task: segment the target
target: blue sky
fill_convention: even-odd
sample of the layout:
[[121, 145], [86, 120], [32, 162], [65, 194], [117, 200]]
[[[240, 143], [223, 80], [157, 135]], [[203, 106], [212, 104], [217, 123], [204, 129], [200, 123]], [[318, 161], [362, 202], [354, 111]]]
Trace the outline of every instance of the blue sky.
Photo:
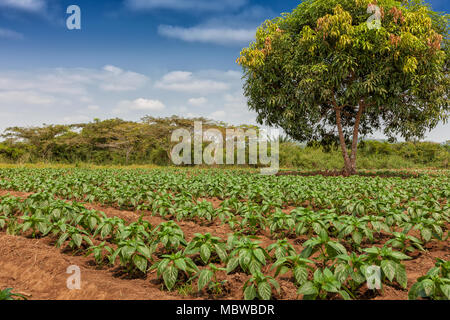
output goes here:
[[[0, 0], [0, 130], [13, 125], [31, 126], [46, 123], [72, 123], [117, 117], [138, 121], [143, 115], [166, 116], [176, 114], [186, 116], [203, 116], [235, 124], [244, 123], [254, 123], [256, 115], [248, 110], [242, 92], [241, 69], [234, 63], [241, 49], [253, 38], [256, 27], [265, 20], [291, 10], [298, 5], [299, 0], [258, 1], [252, 0], [5, 0]], [[66, 26], [66, 7], [74, 4], [81, 8], [81, 30], [68, 30]], [[427, 136], [427, 140], [440, 141], [450, 140], [450, 125], [441, 125]], [[430, 0], [434, 10], [449, 12], [450, 2], [445, 0]]]

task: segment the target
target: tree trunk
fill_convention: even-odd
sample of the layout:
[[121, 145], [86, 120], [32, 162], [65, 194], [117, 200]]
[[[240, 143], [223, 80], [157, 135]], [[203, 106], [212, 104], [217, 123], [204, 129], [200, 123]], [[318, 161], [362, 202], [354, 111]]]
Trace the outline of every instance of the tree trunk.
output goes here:
[[362, 115], [365, 107], [364, 104], [363, 100], [361, 100], [358, 112], [356, 117], [355, 124], [353, 132], [353, 137], [351, 155], [351, 160], [350, 158], [351, 164], [351, 174], [355, 174], [356, 172], [356, 167], [357, 149], [358, 143], [359, 129]]
[[361, 100], [357, 115], [356, 114], [355, 125], [353, 131], [353, 138], [352, 143], [351, 154], [349, 158], [346, 144], [342, 126], [341, 109], [336, 107], [336, 118], [339, 135], [339, 138], [344, 160], [344, 170], [345, 175], [352, 175], [356, 174], [356, 166], [357, 150], [358, 142], [359, 130], [361, 119], [365, 107], [363, 99]]
[[351, 161], [349, 157], [345, 141], [342, 125], [341, 110], [338, 108], [336, 108], [336, 119], [339, 135], [339, 139], [342, 152], [344, 160], [344, 171], [346, 175], [354, 174], [352, 172], [352, 168]]

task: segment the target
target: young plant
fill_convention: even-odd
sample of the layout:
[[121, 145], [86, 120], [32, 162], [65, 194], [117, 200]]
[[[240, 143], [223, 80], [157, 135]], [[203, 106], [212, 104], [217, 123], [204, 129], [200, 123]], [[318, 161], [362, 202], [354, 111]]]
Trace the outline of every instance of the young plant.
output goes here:
[[419, 298], [425, 298], [435, 300], [450, 300], [450, 261], [445, 261], [438, 258], [435, 267], [431, 268], [425, 276], [419, 278], [415, 284], [411, 288], [408, 295], [409, 300], [415, 300]]
[[320, 251], [320, 254], [317, 260], [323, 260], [325, 265], [326, 265], [328, 261], [334, 260], [338, 255], [343, 254], [347, 254], [345, 247], [341, 244], [337, 242], [331, 240], [328, 235], [324, 230], [321, 230], [318, 236], [307, 241], [302, 245], [306, 248], [302, 251], [301, 256], [305, 258], [308, 258], [318, 251]]
[[46, 217], [40, 214], [36, 213], [37, 214], [29, 215], [31, 216], [25, 215], [19, 218], [23, 220], [22, 231], [23, 232], [25, 232], [30, 229], [32, 230], [32, 236], [34, 239], [39, 232], [42, 235], [46, 235], [47, 233], [51, 231], [51, 226], [48, 221]]
[[304, 300], [315, 300], [318, 298], [324, 300], [328, 298], [329, 294], [337, 294], [341, 296], [344, 300], [351, 300], [350, 296], [342, 285], [332, 272], [327, 268], [322, 271], [318, 268], [314, 273], [312, 281], [308, 281], [303, 284], [298, 290], [298, 294], [302, 294]]
[[266, 265], [266, 259], [270, 260], [269, 254], [259, 245], [260, 241], [252, 241], [245, 237], [243, 237], [235, 243], [235, 249], [230, 253], [230, 258], [227, 265], [227, 273], [232, 273], [239, 265], [243, 271], [248, 274], [254, 274], [261, 271], [262, 266]]
[[180, 245], [186, 247], [187, 243], [184, 237], [184, 234], [180, 227], [173, 221], [169, 221], [160, 224], [154, 231], [154, 234], [156, 234], [156, 239], [154, 244], [162, 243], [165, 249], [170, 252], [174, 252], [179, 249]]
[[310, 260], [303, 258], [299, 255], [293, 255], [286, 257], [281, 257], [273, 264], [272, 269], [276, 269], [275, 276], [276, 277], [281, 274], [282, 275], [290, 271], [291, 271], [295, 279], [295, 283], [299, 285], [303, 285], [308, 279], [309, 273], [315, 269], [311, 265], [315, 263]]
[[95, 260], [98, 265], [103, 265], [105, 260], [108, 258], [110, 258], [114, 251], [113, 249], [106, 245], [106, 241], [103, 242], [97, 246], [91, 246], [88, 250], [86, 256], [93, 254]]
[[218, 237], [213, 237], [209, 232], [204, 235], [196, 233], [191, 242], [187, 246], [185, 250], [185, 255], [191, 255], [195, 254], [200, 253], [200, 257], [205, 265], [208, 264], [211, 259], [213, 254], [217, 255], [222, 262], [226, 262], [227, 258], [226, 244]]
[[295, 219], [290, 215], [286, 213], [279, 209], [277, 209], [268, 219], [268, 221], [269, 229], [272, 235], [273, 234], [281, 233], [282, 236], [285, 236], [295, 232]]
[[181, 251], [168, 255], [163, 255], [161, 260], [152, 266], [150, 270], [157, 269], [157, 277], [162, 277], [166, 288], [170, 291], [174, 288], [180, 276], [184, 276], [185, 280], [189, 283], [193, 278], [194, 274], [198, 273], [198, 268], [192, 260], [188, 257]]
[[274, 288], [280, 295], [280, 287], [277, 281], [273, 278], [269, 276], [266, 276], [260, 272], [256, 272], [250, 279], [246, 281], [243, 288], [244, 294], [244, 300], [252, 300], [256, 299], [263, 300], [270, 300], [272, 297], [272, 289]]
[[359, 287], [366, 281], [366, 270], [368, 266], [367, 263], [367, 255], [358, 255], [354, 252], [349, 255], [347, 254], [341, 254], [336, 257], [337, 261], [335, 267], [334, 274], [339, 282], [343, 284], [347, 283], [350, 288], [352, 292], [356, 292]]
[[268, 252], [274, 251], [274, 255], [275, 259], [280, 259], [285, 257], [290, 256], [296, 255], [296, 252], [293, 246], [285, 239], [281, 240], [279, 240], [276, 242], [268, 246], [267, 249]]
[[124, 221], [121, 219], [117, 217], [109, 218], [105, 215], [103, 214], [104, 215], [99, 224], [94, 234], [94, 238], [95, 237], [99, 234], [102, 240], [108, 237], [110, 237], [114, 239], [116, 236], [117, 230], [119, 227], [124, 225]]
[[146, 273], [148, 269], [148, 261], [151, 260], [151, 255], [152, 253], [150, 248], [146, 246], [144, 242], [137, 240], [128, 240], [119, 242], [118, 247], [112, 255], [109, 262], [113, 265], [118, 255], [121, 265], [126, 268], [128, 273], [133, 274], [138, 270], [142, 272], [142, 273]]
[[216, 295], [221, 295], [223, 292], [223, 288], [227, 280], [219, 281], [216, 274], [220, 271], [226, 271], [226, 268], [219, 268], [212, 264], [208, 264], [208, 268], [203, 269], [199, 274], [198, 285], [198, 292], [202, 291], [207, 286], [209, 291]]
[[12, 288], [8, 288], [4, 290], [1, 290], [0, 293], [0, 301], [4, 301], [19, 300], [19, 299], [23, 300], [27, 300], [27, 299], [24, 295], [12, 292], [13, 289]]
[[69, 239], [69, 243], [68, 244], [71, 249], [75, 248], [80, 249], [83, 244], [90, 246], [94, 245], [93, 244], [89, 234], [85, 231], [72, 226], [67, 226], [67, 228], [65, 232], [61, 234], [61, 235], [56, 244], [57, 247], [61, 247], [64, 243], [65, 241]]
[[407, 278], [405, 266], [400, 262], [403, 260], [412, 259], [403, 253], [394, 250], [390, 247], [385, 246], [381, 248], [376, 247], [372, 247], [364, 250], [368, 255], [367, 261], [368, 265], [375, 265], [381, 267], [382, 275], [382, 280], [388, 279], [391, 282], [393, 282], [395, 278], [399, 284], [404, 288], [408, 287], [407, 286]]
[[394, 232], [393, 235], [395, 238], [391, 239], [385, 243], [388, 246], [392, 246], [393, 248], [400, 249], [404, 254], [406, 251], [411, 252], [415, 252], [416, 250], [425, 251], [425, 250], [422, 246], [422, 242], [417, 238], [413, 236], [408, 235], [404, 233]]

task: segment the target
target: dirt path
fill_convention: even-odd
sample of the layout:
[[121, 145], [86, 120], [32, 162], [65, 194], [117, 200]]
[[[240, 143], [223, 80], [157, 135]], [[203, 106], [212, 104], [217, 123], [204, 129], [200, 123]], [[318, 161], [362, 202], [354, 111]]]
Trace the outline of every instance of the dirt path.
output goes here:
[[[0, 234], [0, 288], [12, 287], [17, 292], [27, 295], [32, 299], [55, 300], [76, 300], [81, 299], [86, 300], [98, 300], [111, 299], [116, 300], [129, 299], [138, 300], [147, 299], [151, 300], [170, 299], [179, 299], [182, 297], [159, 290], [158, 286], [147, 280], [138, 279], [134, 280], [126, 280], [115, 277], [107, 270], [98, 270], [89, 263], [91, 259], [80, 256], [73, 256], [61, 253], [60, 250], [46, 243], [47, 239], [38, 240]], [[66, 283], [69, 276], [66, 272], [67, 268], [72, 265], [77, 265], [81, 271], [81, 290], [69, 290]]]

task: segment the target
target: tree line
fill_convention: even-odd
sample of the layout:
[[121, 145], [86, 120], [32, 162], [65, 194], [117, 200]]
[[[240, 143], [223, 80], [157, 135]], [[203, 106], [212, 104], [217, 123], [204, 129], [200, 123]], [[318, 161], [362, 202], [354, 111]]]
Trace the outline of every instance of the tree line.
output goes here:
[[[225, 135], [227, 129], [238, 129], [259, 128], [247, 125], [232, 126], [225, 123], [202, 118], [186, 118], [175, 116], [164, 118], [147, 116], [138, 121], [126, 121], [118, 118], [105, 120], [94, 119], [92, 122], [67, 125], [44, 125], [36, 127], [8, 127], [1, 136], [3, 140], [0, 144], [0, 161], [11, 163], [32, 163], [41, 162], [64, 163], [116, 164], [120, 165], [141, 164], [171, 165], [170, 154], [175, 143], [170, 140], [174, 129], [185, 129], [193, 133], [194, 121], [201, 121], [204, 130], [217, 129]], [[402, 160], [397, 166], [402, 167], [428, 166], [447, 167], [450, 156], [450, 143], [443, 144], [420, 142], [393, 143], [361, 140], [359, 144], [359, 154], [363, 157], [361, 161], [369, 161], [364, 167], [379, 167], [386, 163]], [[280, 166], [285, 167], [298, 167], [308, 169], [329, 169], [340, 165], [339, 151], [340, 147], [337, 137], [311, 141], [303, 145], [286, 137], [280, 137]], [[351, 148], [352, 141], [348, 138], [347, 147]]]

